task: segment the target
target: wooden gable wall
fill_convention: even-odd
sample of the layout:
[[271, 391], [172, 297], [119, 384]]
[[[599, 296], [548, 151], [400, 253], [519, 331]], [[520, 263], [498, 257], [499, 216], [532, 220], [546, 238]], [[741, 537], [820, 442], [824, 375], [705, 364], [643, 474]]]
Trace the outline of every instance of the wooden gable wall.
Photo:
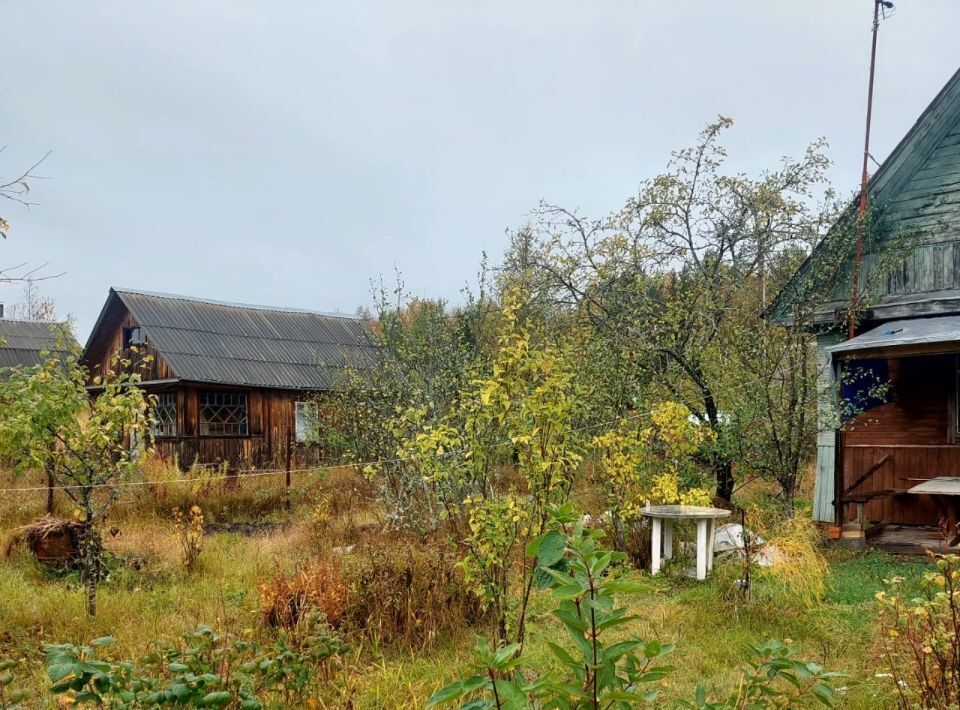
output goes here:
[[117, 354], [122, 358], [129, 358], [135, 362], [148, 355], [153, 357], [153, 361], [139, 371], [144, 381], [162, 380], [176, 378], [175, 374], [151, 344], [147, 336], [147, 347], [139, 347], [136, 355], [123, 347], [123, 329], [140, 325], [118, 297], [111, 296], [111, 301], [91, 337], [83, 356], [83, 362], [88, 368], [90, 381], [108, 371], [111, 367], [112, 358]]
[[[880, 223], [875, 243], [865, 243], [861, 271], [861, 284], [869, 286], [864, 301], [869, 307], [864, 320], [869, 321], [960, 312], [960, 70], [951, 79], [869, 181], [870, 205]], [[851, 232], [857, 205], [855, 199], [835, 229], [821, 242], [778, 296], [769, 314], [774, 321], [789, 325], [792, 302], [807, 292], [804, 285], [815, 282], [814, 273], [830, 273], [834, 286], [816, 306], [817, 323], [829, 326], [849, 307], [854, 255]], [[832, 251], [841, 247], [847, 252], [841, 268], [834, 274]]]

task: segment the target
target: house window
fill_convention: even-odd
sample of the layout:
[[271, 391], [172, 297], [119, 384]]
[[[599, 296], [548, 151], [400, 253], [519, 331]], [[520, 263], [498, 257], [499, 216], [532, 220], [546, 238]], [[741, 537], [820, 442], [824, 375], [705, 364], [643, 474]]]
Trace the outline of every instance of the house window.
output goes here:
[[319, 410], [316, 402], [297, 401], [295, 404], [295, 422], [296, 442], [301, 443], [315, 441], [318, 427]]
[[176, 393], [158, 394], [153, 409], [153, 421], [151, 425], [151, 433], [154, 438], [173, 437], [177, 437], [177, 418]]
[[131, 327], [123, 327], [123, 348], [129, 348], [132, 346], [140, 346], [145, 344], [145, 338], [143, 333], [143, 329], [139, 326], [135, 326]]
[[213, 392], [207, 392], [199, 394], [199, 428], [201, 436], [247, 436], [249, 432], [247, 398], [247, 394]]

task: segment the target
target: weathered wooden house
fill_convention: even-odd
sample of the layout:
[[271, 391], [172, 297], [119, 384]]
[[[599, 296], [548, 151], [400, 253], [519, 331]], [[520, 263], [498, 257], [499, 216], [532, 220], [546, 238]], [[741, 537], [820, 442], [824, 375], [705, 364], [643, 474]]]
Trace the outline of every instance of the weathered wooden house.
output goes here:
[[337, 373], [347, 366], [362, 369], [375, 358], [375, 348], [365, 324], [357, 317], [248, 305], [131, 290], [111, 289], [86, 345], [82, 362], [89, 368], [91, 390], [96, 390], [94, 378], [108, 369], [115, 355], [136, 360], [150, 354], [152, 360], [142, 372], [142, 387], [156, 397], [153, 437], [157, 454], [187, 467], [193, 464], [225, 464], [234, 470], [284, 466], [289, 445], [296, 463], [315, 461], [322, 453], [310, 441], [310, 428], [316, 426], [316, 395], [336, 387]]
[[[901, 551], [955, 536], [957, 504], [960, 500], [960, 481], [917, 486], [930, 479], [960, 477], [960, 181], [960, 72], [955, 74], [869, 181], [869, 202], [879, 223], [874, 240], [866, 242], [860, 267], [863, 309], [853, 339], [838, 325], [850, 304], [855, 249], [844, 249], [839, 275], [816, 303], [810, 324], [816, 327], [822, 399], [817, 452], [814, 516], [818, 521], [848, 523], [859, 515], [873, 527], [877, 543]], [[774, 318], [789, 322], [791, 301], [831, 257], [831, 241], [840, 237], [828, 234], [803, 265], [772, 308]], [[852, 418], [843, 422], [843, 398], [833, 399], [838, 390], [856, 387], [865, 374], [884, 384], [851, 409]]]
[[45, 352], [62, 356], [67, 348], [77, 345], [67, 324], [48, 321], [36, 321], [4, 319], [0, 308], [0, 377], [4, 377], [4, 372], [11, 368], [22, 366], [33, 366], [41, 363]]

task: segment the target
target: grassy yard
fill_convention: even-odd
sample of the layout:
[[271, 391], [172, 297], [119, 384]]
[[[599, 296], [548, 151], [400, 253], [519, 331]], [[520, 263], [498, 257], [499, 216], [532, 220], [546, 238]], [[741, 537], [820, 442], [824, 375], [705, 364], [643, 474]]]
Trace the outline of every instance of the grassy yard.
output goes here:
[[[50, 702], [42, 659], [42, 644], [56, 642], [82, 643], [107, 634], [117, 638], [110, 655], [135, 659], [147, 652], [153, 639], [175, 640], [179, 632], [205, 624], [267, 643], [278, 633], [263, 623], [260, 586], [280, 573], [290, 574], [317, 559], [350, 559], [333, 548], [363, 537], [377, 518], [371, 511], [345, 502], [355, 497], [346, 478], [297, 491], [298, 505], [288, 513], [273, 490], [234, 491], [222, 494], [216, 506], [208, 496], [208, 520], [226, 531], [208, 533], [197, 571], [185, 574], [168, 511], [177, 500], [145, 493], [118, 505], [106, 543], [113, 556], [108, 579], [102, 584], [97, 618], [86, 617], [76, 574], [54, 573], [35, 562], [27, 552], [16, 547], [0, 566], [0, 656], [20, 660], [18, 675], [46, 702]], [[697, 683], [718, 691], [731, 688], [746, 657], [745, 646], [771, 638], [788, 639], [800, 657], [846, 673], [844, 703], [853, 708], [880, 708], [893, 703], [888, 682], [875, 677], [881, 666], [875, 655], [875, 593], [890, 576], [918, 577], [925, 564], [921, 561], [902, 561], [877, 553], [858, 554], [830, 554], [828, 589], [822, 604], [809, 609], [761, 598], [749, 605], [732, 603], [725, 590], [731, 574], [719, 567], [714, 579], [698, 584], [674, 573], [655, 578], [650, 591], [623, 600], [639, 618], [631, 629], [647, 640], [654, 638], [677, 645], [670, 662], [678, 669], [663, 684], [664, 703], [691, 696]], [[322, 706], [369, 708], [421, 706], [432, 693], [466, 667], [478, 628], [454, 619], [408, 642], [348, 629], [344, 632], [352, 649]], [[545, 642], [565, 638], [559, 623], [549, 614], [551, 600], [546, 593], [536, 597], [526, 656], [533, 666], [548, 668], [553, 662]], [[4, 540], [15, 525], [39, 513], [37, 500], [1, 499]], [[347, 522], [340, 514], [318, 532], [316, 500], [323, 497], [350, 511]], [[444, 609], [427, 609], [418, 619], [427, 620]], [[399, 544], [389, 538], [375, 538], [383, 548]], [[258, 511], [243, 520], [242, 510]]]

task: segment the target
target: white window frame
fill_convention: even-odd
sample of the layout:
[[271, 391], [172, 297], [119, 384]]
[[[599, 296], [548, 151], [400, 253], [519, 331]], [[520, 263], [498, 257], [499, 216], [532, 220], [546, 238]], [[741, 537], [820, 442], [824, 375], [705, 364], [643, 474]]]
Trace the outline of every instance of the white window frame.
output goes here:
[[296, 401], [294, 409], [295, 439], [296, 443], [311, 443], [315, 441], [316, 430], [319, 426], [319, 409], [317, 403], [313, 401]]

